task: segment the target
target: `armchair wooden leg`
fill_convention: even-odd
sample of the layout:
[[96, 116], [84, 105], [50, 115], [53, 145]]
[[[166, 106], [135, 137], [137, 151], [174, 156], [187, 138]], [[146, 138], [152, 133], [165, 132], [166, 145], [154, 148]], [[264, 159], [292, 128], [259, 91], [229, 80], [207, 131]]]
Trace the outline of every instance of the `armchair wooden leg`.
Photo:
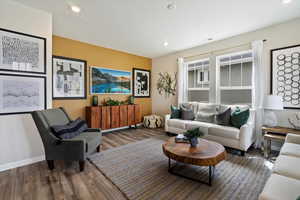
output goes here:
[[81, 171], [83, 171], [85, 166], [85, 161], [79, 161], [80, 172]]
[[55, 169], [54, 168], [54, 160], [47, 160], [48, 168], [51, 170]]
[[96, 152], [100, 152], [100, 146], [102, 145], [99, 145], [96, 150], [98, 151]]

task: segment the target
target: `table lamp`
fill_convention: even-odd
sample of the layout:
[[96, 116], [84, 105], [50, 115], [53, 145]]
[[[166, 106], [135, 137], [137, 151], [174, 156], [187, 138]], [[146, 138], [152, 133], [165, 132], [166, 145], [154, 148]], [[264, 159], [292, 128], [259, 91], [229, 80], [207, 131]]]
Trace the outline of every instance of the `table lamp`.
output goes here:
[[275, 110], [283, 110], [283, 100], [281, 96], [269, 95], [265, 97], [264, 106], [265, 111], [264, 120], [264, 125], [268, 126], [269, 127], [273, 127], [277, 126], [278, 121], [277, 118], [276, 114], [272, 111]]

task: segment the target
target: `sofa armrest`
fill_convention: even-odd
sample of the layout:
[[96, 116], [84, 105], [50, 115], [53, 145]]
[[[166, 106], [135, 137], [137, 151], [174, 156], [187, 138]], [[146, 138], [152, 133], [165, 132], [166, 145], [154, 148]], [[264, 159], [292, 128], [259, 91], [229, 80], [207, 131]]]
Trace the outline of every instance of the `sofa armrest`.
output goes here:
[[165, 131], [168, 131], [168, 126], [167, 122], [170, 118], [171, 116], [172, 115], [168, 114], [166, 116], [165, 114], [164, 121], [164, 127]]
[[254, 136], [253, 138], [254, 133], [253, 128], [253, 124], [249, 122], [248, 123], [243, 125], [240, 129], [240, 145], [241, 149], [244, 149], [242, 150], [247, 151], [248, 148], [252, 145]]
[[288, 135], [287, 133], [287, 136], [285, 140], [285, 142], [290, 143], [300, 144], [300, 135], [293, 134], [289, 133]]

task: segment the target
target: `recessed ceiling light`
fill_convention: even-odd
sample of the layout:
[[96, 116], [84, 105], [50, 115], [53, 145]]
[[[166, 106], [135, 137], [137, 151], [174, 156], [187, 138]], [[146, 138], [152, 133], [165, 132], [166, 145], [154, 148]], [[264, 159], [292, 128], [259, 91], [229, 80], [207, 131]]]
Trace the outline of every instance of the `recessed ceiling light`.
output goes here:
[[165, 41], [163, 44], [166, 48], [169, 44], [168, 43], [168, 42]]
[[280, 1], [284, 4], [288, 4], [292, 2], [292, 0], [282, 0]]
[[167, 9], [170, 10], [176, 9], [176, 4], [172, 2], [171, 2], [167, 4]]
[[71, 5], [71, 10], [76, 13], [79, 13], [81, 11], [80, 7], [73, 5], [72, 7]]

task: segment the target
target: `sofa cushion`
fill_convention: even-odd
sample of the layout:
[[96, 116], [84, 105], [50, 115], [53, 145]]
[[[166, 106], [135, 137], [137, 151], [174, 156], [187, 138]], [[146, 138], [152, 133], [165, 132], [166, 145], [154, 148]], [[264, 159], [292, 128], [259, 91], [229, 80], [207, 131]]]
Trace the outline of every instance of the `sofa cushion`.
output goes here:
[[222, 112], [223, 112], [227, 110], [229, 108], [231, 108], [231, 113], [235, 112], [238, 108], [239, 109], [243, 111], [251, 108], [247, 105], [228, 105], [222, 104], [219, 106], [219, 110], [217, 111]]
[[282, 147], [280, 153], [281, 155], [285, 155], [299, 157], [300, 160], [300, 144], [288, 143], [286, 141]]
[[215, 115], [214, 113], [198, 112], [196, 115], [195, 120], [201, 122], [214, 123], [215, 119]]
[[75, 137], [74, 139], [85, 140], [87, 145], [86, 152], [91, 153], [93, 153], [91, 152], [97, 148], [95, 147], [98, 147], [101, 143], [101, 133], [99, 132], [85, 132]]
[[216, 125], [209, 127], [208, 132], [209, 135], [212, 135], [221, 137], [230, 138], [238, 140], [239, 138], [240, 130], [238, 128], [226, 126]]
[[197, 121], [186, 121], [185, 126], [186, 124], [185, 129], [188, 130], [195, 128], [199, 128], [199, 130], [203, 132], [206, 136], [208, 133], [208, 128], [212, 126], [214, 126], [214, 124], [210, 123], [203, 122]]
[[169, 119], [167, 122], [168, 126], [177, 128], [181, 129], [185, 129], [185, 125], [186, 121], [185, 120], [177, 119]]
[[262, 192], [259, 197], [259, 200], [296, 200], [300, 194], [299, 187], [300, 189], [300, 181], [298, 180], [283, 176], [276, 174], [272, 174], [270, 178], [268, 180]]
[[[274, 165], [273, 172], [280, 175], [285, 176], [292, 178], [294, 178], [300, 180], [300, 172], [299, 168], [300, 164], [300, 159], [297, 157], [288, 156], [284, 155], [280, 155], [279, 158], [278, 156]], [[299, 196], [300, 194], [300, 187], [299, 189]]]

